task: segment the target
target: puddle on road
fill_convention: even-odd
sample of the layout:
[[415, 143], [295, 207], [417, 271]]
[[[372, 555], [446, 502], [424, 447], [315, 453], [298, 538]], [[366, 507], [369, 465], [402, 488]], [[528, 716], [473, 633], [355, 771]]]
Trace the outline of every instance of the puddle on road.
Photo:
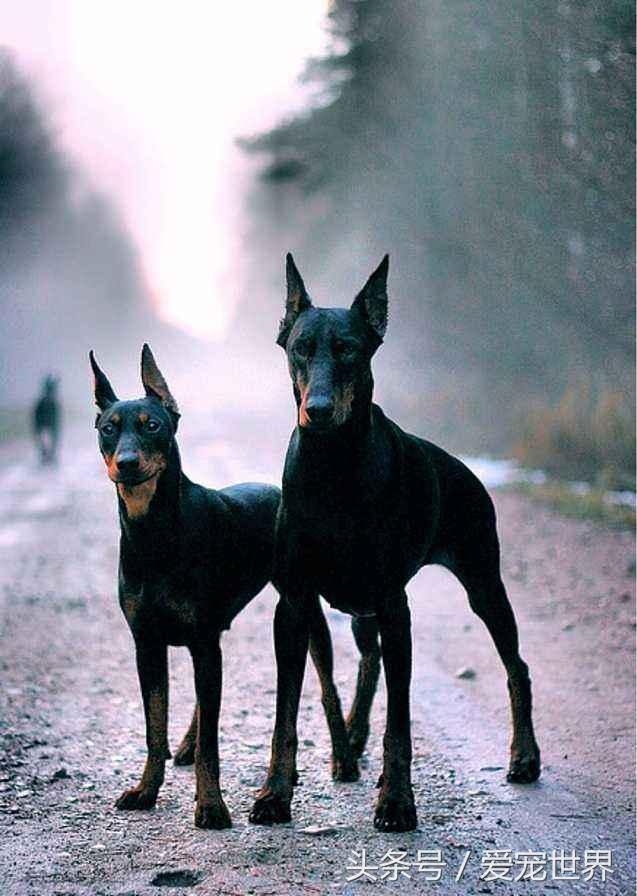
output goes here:
[[[532, 470], [521, 467], [517, 462], [511, 459], [499, 459], [487, 457], [462, 456], [461, 460], [482, 482], [488, 488], [497, 488], [509, 485], [521, 484], [540, 485], [551, 481], [543, 470]], [[604, 495], [604, 499], [609, 505], [624, 506], [635, 509], [637, 502], [637, 497], [634, 491], [607, 491]], [[588, 482], [572, 481], [564, 483], [573, 494], [580, 495], [590, 494], [594, 489]]]
[[156, 887], [179, 888], [187, 888], [196, 886], [202, 880], [204, 875], [200, 871], [186, 870], [176, 870], [174, 871], [163, 871], [156, 874], [151, 880], [151, 885]]

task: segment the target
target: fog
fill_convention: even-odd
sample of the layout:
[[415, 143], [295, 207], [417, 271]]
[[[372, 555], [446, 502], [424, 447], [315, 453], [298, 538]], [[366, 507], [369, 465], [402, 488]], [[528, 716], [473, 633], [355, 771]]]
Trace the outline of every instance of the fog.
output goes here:
[[[261, 185], [253, 191], [254, 296], [261, 284], [275, 285], [281, 245], [291, 248], [308, 284], [330, 303], [349, 301], [385, 251], [391, 252], [390, 327], [377, 367], [382, 391], [418, 428], [455, 445], [476, 441], [491, 450], [513, 442], [530, 408], [537, 403], [558, 402], [569, 388], [583, 394], [621, 393], [632, 409], [634, 357], [634, 17], [631, 3], [523, 2], [394, 2], [337, 0], [330, 9], [334, 51], [308, 64], [306, 74], [324, 101], [244, 143], [262, 163]], [[276, 314], [270, 306], [256, 319], [260, 328]]]
[[244, 196], [258, 166], [236, 147], [235, 136], [244, 128], [273, 126], [282, 111], [301, 107], [308, 91], [296, 81], [306, 56], [324, 46], [322, 2], [311, 0], [302, 11], [288, 0], [280, 0], [266, 9], [242, 2], [222, 9], [194, 3], [186, 12], [170, 5], [112, 3], [107, 16], [93, 3], [29, 1], [5, 11], [0, 76], [0, 201], [2, 209], [3, 262], [0, 274], [0, 305], [3, 317], [0, 407], [30, 401], [40, 376], [50, 369], [62, 372], [65, 401], [82, 405], [87, 401], [87, 352], [91, 345], [119, 371], [126, 390], [139, 389], [136, 379], [140, 342], [149, 340], [187, 392], [193, 375], [208, 385], [200, 401], [217, 404], [224, 372], [220, 346], [232, 324], [240, 294]]
[[[571, 388], [595, 401], [603, 394], [621, 395], [622, 415], [632, 406], [634, 361], [633, 18], [629, 3], [460, 2], [455, 4], [334, 0], [318, 35], [312, 15], [285, 20], [275, 3], [277, 41], [268, 58], [290, 57], [277, 68], [268, 101], [258, 112], [247, 98], [250, 86], [267, 80], [267, 66], [228, 71], [228, 88], [199, 69], [186, 117], [174, 95], [161, 116], [161, 83], [130, 81], [141, 102], [125, 106], [132, 125], [124, 140], [132, 159], [142, 159], [150, 143], [171, 145], [179, 162], [162, 177], [162, 164], [150, 164], [137, 205], [130, 199], [140, 168], [128, 168], [131, 178], [98, 178], [109, 150], [99, 140], [98, 112], [88, 119], [82, 153], [71, 151], [68, 132], [58, 133], [58, 110], [45, 77], [10, 46], [0, 56], [0, 305], [1, 311], [0, 406], [30, 402], [42, 374], [60, 372], [67, 402], [83, 405], [89, 380], [85, 354], [92, 346], [123, 391], [135, 390], [140, 344], [147, 340], [189, 402], [229, 409], [290, 412], [284, 358], [273, 342], [282, 308], [285, 252], [291, 250], [317, 304], [347, 305], [385, 252], [390, 252], [390, 327], [376, 363], [377, 394], [403, 423], [453, 448], [508, 454], [537, 404], [555, 404]], [[159, 49], [135, 46], [133, 24], [112, 79], [125, 87], [133, 56], [157, 61]], [[227, 156], [202, 153], [201, 137], [214, 123], [224, 121]], [[234, 77], [242, 86], [235, 98], [253, 112], [226, 115]], [[78, 13], [70, 4], [67, 17], [81, 47]], [[110, 78], [107, 64], [98, 67], [102, 93]], [[147, 99], [155, 112], [134, 118]], [[171, 195], [173, 204], [152, 204], [159, 195]]]

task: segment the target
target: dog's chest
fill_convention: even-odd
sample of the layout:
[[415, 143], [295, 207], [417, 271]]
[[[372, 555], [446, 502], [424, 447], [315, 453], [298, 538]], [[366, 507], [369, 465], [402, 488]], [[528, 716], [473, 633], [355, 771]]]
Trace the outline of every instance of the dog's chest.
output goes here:
[[283, 589], [289, 593], [319, 592], [334, 608], [357, 615], [370, 615], [376, 612], [378, 599], [386, 596], [389, 582], [399, 578], [401, 569], [399, 526], [394, 519], [380, 517], [372, 512], [364, 513], [347, 512], [328, 514], [324, 506], [322, 512], [316, 516], [290, 514], [286, 520], [287, 526], [279, 533], [284, 561], [280, 577]]
[[165, 631], [174, 633], [181, 636], [179, 640], [188, 641], [200, 623], [198, 608], [189, 595], [175, 583], [172, 587], [158, 589], [154, 596], [154, 611], [158, 619], [163, 625]]
[[169, 581], [163, 582], [155, 582], [151, 580], [138, 587], [125, 587], [122, 592], [121, 601], [122, 610], [133, 632], [146, 633], [154, 633], [167, 643], [176, 646], [181, 646], [192, 642], [202, 623], [201, 616], [201, 607], [192, 598], [192, 593], [185, 582], [181, 584]]

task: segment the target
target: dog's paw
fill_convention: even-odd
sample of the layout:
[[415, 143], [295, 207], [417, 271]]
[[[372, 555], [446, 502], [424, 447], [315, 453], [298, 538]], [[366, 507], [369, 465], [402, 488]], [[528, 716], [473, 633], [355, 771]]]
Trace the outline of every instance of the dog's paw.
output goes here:
[[177, 766], [188, 766], [194, 764], [195, 756], [195, 742], [184, 739], [175, 752], [173, 762]]
[[332, 777], [334, 781], [341, 782], [353, 782], [359, 780], [360, 774], [357, 761], [352, 757], [345, 759], [338, 759], [332, 756]]
[[220, 830], [232, 827], [231, 818], [228, 809], [223, 801], [220, 797], [215, 803], [203, 804], [198, 802], [195, 811], [195, 826], [202, 829], [211, 829]]
[[157, 799], [157, 790], [138, 786], [124, 792], [116, 801], [115, 805], [118, 810], [147, 810], [153, 808]]
[[290, 802], [284, 800], [272, 791], [268, 789], [257, 798], [249, 815], [249, 821], [254, 824], [265, 825], [271, 825], [290, 822], [291, 818]]
[[393, 833], [415, 830], [417, 826], [417, 815], [413, 795], [410, 790], [405, 793], [393, 792], [383, 790], [379, 797], [375, 811], [374, 826], [377, 831]]
[[531, 783], [535, 781], [539, 778], [541, 771], [540, 751], [537, 744], [533, 743], [529, 747], [519, 750], [512, 750], [509, 770], [507, 774], [507, 781], [511, 783]]
[[358, 726], [347, 725], [347, 729], [350, 747], [354, 758], [358, 759], [363, 755], [366, 745], [369, 733], [369, 726], [362, 727]]

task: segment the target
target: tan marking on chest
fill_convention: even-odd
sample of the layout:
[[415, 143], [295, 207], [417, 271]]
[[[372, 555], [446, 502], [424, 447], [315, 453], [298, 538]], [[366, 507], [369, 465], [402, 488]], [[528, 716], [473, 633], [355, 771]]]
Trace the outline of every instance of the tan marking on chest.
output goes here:
[[129, 519], [139, 519], [147, 514], [152, 500], [155, 494], [157, 487], [157, 482], [158, 476], [154, 477], [138, 485], [128, 486], [122, 483], [118, 483], [117, 488], [120, 496], [124, 502]]

